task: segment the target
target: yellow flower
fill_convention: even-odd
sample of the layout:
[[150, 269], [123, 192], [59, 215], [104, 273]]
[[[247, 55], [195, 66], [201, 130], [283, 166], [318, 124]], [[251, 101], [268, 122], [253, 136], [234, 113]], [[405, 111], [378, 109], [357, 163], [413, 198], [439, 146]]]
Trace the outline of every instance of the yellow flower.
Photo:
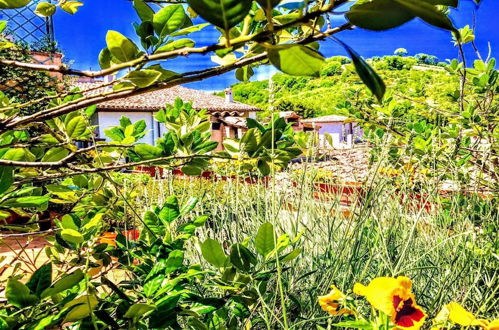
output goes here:
[[354, 287], [354, 292], [359, 295], [365, 296], [369, 303], [375, 308], [391, 317], [391, 321], [395, 324], [397, 328], [404, 329], [419, 329], [424, 322], [426, 315], [422, 308], [416, 304], [415, 297], [411, 290], [412, 284], [411, 279], [401, 276], [396, 278], [388, 277], [383, 277], [377, 278], [371, 281], [367, 287], [357, 282]]
[[331, 315], [350, 315], [355, 313], [347, 308], [343, 307], [346, 296], [337, 288], [333, 284], [331, 292], [327, 295], [318, 297], [318, 301], [322, 309], [327, 312]]
[[459, 304], [455, 302], [452, 302], [443, 307], [449, 311], [448, 319], [453, 323], [466, 327], [473, 326], [478, 326], [485, 329], [490, 330], [499, 330], [499, 319], [489, 323], [487, 320], [477, 319], [476, 316], [466, 310]]
[[491, 322], [486, 326], [486, 330], [499, 330], [499, 319], [497, 319]]

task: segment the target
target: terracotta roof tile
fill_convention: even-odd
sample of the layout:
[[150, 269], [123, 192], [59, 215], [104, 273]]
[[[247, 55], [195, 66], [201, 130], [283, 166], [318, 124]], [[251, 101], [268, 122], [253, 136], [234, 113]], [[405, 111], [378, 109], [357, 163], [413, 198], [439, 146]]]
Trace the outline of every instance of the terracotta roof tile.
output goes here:
[[[173, 104], [175, 99], [179, 97], [186, 102], [192, 102], [195, 109], [206, 109], [210, 112], [251, 112], [260, 111], [259, 108], [238, 102], [228, 102], [222, 97], [216, 96], [206, 92], [192, 89], [181, 86], [175, 86], [170, 88], [146, 93], [115, 100], [105, 101], [97, 105], [99, 110], [142, 111], [156, 111], [165, 107], [166, 104]], [[76, 81], [72, 85], [79, 88], [82, 91], [93, 89], [87, 93], [93, 95], [102, 93], [110, 88], [98, 88], [104, 82], [80, 82]]]

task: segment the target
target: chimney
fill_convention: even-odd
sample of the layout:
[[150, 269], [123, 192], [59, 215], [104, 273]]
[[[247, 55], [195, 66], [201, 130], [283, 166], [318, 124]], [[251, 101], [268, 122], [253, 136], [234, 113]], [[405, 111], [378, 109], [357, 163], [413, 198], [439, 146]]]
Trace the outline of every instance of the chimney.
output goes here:
[[226, 103], [230, 103], [234, 102], [233, 97], [232, 89], [231, 88], [227, 88], [226, 90], [225, 88], [225, 95]]

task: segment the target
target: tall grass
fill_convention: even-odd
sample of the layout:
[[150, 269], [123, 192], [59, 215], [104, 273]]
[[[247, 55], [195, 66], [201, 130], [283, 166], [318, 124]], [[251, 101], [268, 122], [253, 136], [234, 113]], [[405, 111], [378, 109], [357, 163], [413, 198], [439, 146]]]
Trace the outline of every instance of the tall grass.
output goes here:
[[[340, 194], [314, 193], [314, 171], [306, 168], [293, 186], [289, 181], [276, 179], [268, 185], [263, 184], [249, 185], [238, 180], [220, 181], [192, 178], [181, 179], [169, 177], [149, 182], [141, 191], [136, 204], [146, 209], [173, 194], [184, 200], [191, 196], [198, 196], [201, 200], [195, 212], [212, 214], [210, 222], [199, 234], [201, 241], [208, 237], [233, 243], [254, 236], [259, 226], [265, 222], [272, 222], [280, 233], [286, 233], [293, 237], [302, 234], [302, 255], [293, 261], [291, 268], [283, 268], [282, 279], [289, 327], [298, 329], [315, 328], [316, 323], [325, 325], [325, 313], [318, 308], [317, 297], [326, 294], [333, 283], [345, 292], [350, 292], [355, 282], [366, 282], [378, 276], [408, 276], [413, 280], [415, 293], [419, 303], [431, 317], [436, 315], [443, 305], [451, 301], [460, 302], [473, 312], [490, 319], [499, 316], [499, 247], [498, 234], [499, 215], [497, 198], [455, 193], [442, 195], [435, 184], [429, 181], [419, 185], [417, 189], [409, 185], [396, 185], [391, 178], [375, 175], [363, 186], [363, 190], [352, 196], [350, 206], [343, 205]], [[268, 328], [282, 328], [282, 308], [276, 288], [264, 303], [268, 308], [258, 310]], [[205, 263], [196, 247], [192, 246], [188, 252], [191, 263]]]

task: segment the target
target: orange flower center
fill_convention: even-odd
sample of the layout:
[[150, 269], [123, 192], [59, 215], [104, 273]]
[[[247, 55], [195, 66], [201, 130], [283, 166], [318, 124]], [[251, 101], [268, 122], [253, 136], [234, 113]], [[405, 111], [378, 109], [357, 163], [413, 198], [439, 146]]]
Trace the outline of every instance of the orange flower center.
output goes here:
[[424, 316], [423, 311], [415, 306], [412, 298], [410, 298], [404, 301], [403, 299], [398, 296], [394, 296], [393, 301], [393, 305], [396, 311], [395, 320], [396, 325], [403, 327], [412, 327], [416, 323], [420, 321]]

